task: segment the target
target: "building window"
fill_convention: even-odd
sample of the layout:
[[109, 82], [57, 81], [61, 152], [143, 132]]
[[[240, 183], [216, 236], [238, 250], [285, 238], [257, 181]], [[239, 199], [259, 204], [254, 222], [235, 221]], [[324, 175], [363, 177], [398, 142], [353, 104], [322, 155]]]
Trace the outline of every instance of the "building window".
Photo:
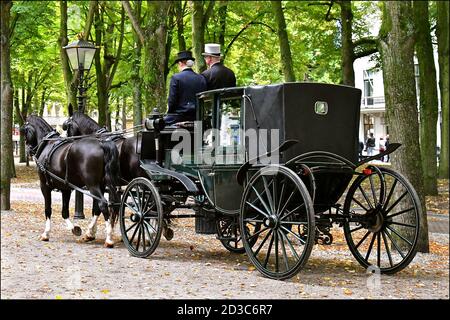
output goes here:
[[373, 77], [374, 71], [372, 70], [365, 70], [363, 71], [364, 79], [364, 97], [365, 105], [372, 105], [374, 104], [373, 97]]
[[368, 114], [364, 114], [363, 116], [364, 132], [367, 137], [369, 134], [369, 132], [373, 132], [374, 126], [374, 118], [372, 115]]

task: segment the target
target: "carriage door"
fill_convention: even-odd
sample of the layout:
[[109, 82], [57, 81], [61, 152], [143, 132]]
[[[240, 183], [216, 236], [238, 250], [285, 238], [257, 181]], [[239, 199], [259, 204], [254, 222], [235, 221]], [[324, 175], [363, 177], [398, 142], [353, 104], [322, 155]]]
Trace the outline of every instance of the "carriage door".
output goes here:
[[244, 155], [243, 128], [243, 115], [241, 111], [242, 100], [241, 95], [237, 96], [219, 96], [217, 112], [215, 119], [215, 127], [219, 130], [217, 134], [218, 138], [217, 144], [215, 148], [215, 155], [212, 170], [212, 174], [214, 178], [214, 190], [215, 206], [224, 213], [234, 214], [239, 212], [241, 198], [243, 193], [243, 187], [238, 184], [236, 180], [236, 174], [240, 167], [244, 162]]

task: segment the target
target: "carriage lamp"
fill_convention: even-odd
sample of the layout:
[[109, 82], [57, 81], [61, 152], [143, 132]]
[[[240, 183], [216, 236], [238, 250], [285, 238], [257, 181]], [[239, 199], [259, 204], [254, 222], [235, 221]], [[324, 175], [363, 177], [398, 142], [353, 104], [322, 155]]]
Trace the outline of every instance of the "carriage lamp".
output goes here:
[[165, 122], [164, 119], [159, 112], [157, 108], [154, 108], [147, 119], [146, 119], [144, 124], [146, 129], [149, 130], [155, 130], [159, 131], [163, 130], [165, 126]]
[[[84, 40], [79, 36], [78, 40], [71, 43], [64, 47], [68, 57], [70, 65], [73, 71], [77, 71], [78, 85], [78, 111], [84, 112], [85, 101], [86, 99], [85, 93], [87, 90], [86, 76], [85, 78], [84, 73], [88, 74], [92, 64], [97, 48], [95, 45], [90, 42]], [[83, 211], [83, 194], [77, 191], [75, 197], [75, 213], [74, 218], [79, 219], [84, 219], [85, 217]]]

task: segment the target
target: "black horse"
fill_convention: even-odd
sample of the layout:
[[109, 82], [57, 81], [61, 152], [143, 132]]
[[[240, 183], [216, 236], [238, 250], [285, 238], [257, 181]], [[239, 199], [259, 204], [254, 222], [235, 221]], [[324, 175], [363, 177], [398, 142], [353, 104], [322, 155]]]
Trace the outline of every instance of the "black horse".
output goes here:
[[[119, 154], [120, 168], [121, 177], [120, 182], [121, 185], [126, 185], [135, 178], [145, 176], [145, 172], [140, 166], [139, 156], [136, 152], [137, 138], [134, 136], [126, 138], [117, 134], [114, 138]], [[67, 130], [67, 137], [73, 136], [98, 134], [100, 137], [102, 133], [108, 133], [107, 128], [102, 127], [95, 121], [91, 118], [83, 113], [78, 111], [74, 112], [72, 111], [72, 107], [69, 103], [69, 117], [63, 124], [63, 130]]]
[[110, 201], [119, 202], [119, 198], [115, 188], [118, 184], [117, 179], [119, 172], [118, 150], [112, 141], [100, 141], [94, 138], [71, 139], [59, 137], [58, 133], [42, 118], [34, 115], [30, 115], [21, 129], [25, 137], [28, 153], [35, 157], [38, 169], [41, 190], [45, 200], [45, 208], [46, 226], [40, 240], [48, 241], [51, 227], [51, 191], [57, 189], [61, 191], [63, 203], [62, 208], [62, 215], [69, 229], [76, 235], [81, 235], [81, 228], [73, 226], [69, 219], [69, 202], [72, 189], [69, 184], [82, 188], [86, 187], [92, 196], [97, 197], [98, 214], [94, 217], [85, 235], [90, 236], [101, 211], [104, 215], [106, 228], [106, 234], [105, 247], [113, 247], [112, 230], [119, 210], [115, 208], [110, 212], [108, 203], [104, 196], [105, 188], [108, 187], [110, 194]]

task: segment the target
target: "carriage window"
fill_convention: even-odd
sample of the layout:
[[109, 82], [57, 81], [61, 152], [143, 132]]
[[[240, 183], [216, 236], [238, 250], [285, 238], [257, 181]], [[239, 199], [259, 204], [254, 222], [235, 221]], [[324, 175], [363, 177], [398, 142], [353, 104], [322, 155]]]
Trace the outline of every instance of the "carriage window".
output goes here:
[[327, 102], [319, 101], [318, 100], [315, 104], [315, 113], [319, 115], [326, 115], [328, 112], [328, 106]]
[[220, 102], [219, 118], [220, 140], [220, 146], [236, 146], [241, 144], [241, 97], [237, 98], [227, 99], [222, 99]]

